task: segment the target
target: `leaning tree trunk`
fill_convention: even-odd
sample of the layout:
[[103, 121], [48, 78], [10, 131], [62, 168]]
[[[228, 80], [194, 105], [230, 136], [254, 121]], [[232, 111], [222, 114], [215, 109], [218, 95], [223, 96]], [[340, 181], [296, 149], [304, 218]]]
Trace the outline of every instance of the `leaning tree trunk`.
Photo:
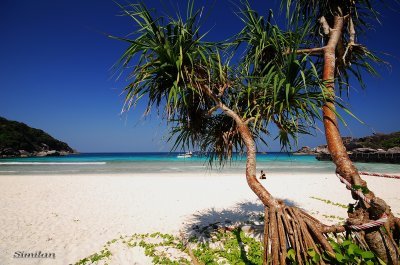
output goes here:
[[[356, 168], [350, 160], [340, 134], [336, 117], [334, 101], [335, 95], [334, 87], [336, 62], [336, 50], [342, 34], [345, 21], [344, 17], [334, 16], [334, 27], [329, 29], [329, 40], [323, 51], [324, 53], [323, 80], [326, 84], [326, 88], [329, 99], [323, 107], [323, 120], [328, 148], [330, 152], [332, 159], [336, 166], [336, 172], [350, 183], [357, 186], [367, 187], [367, 183], [361, 179]], [[378, 227], [372, 228], [365, 230], [365, 239], [369, 247], [383, 260], [389, 264], [399, 264], [399, 258], [398, 247], [393, 237], [393, 230], [399, 230], [398, 222], [384, 201], [378, 198], [371, 192], [365, 195], [372, 202], [369, 204], [361, 200], [355, 213], [349, 214], [349, 223], [365, 223], [380, 218], [383, 213], [389, 214], [389, 220], [386, 226], [387, 233], [385, 233]], [[356, 194], [352, 192], [353, 198], [358, 199]]]
[[[256, 148], [255, 143], [247, 122], [242, 119], [239, 115], [225, 105], [211, 90], [207, 85], [203, 85], [201, 88], [205, 94], [214, 100], [216, 104], [224, 113], [235, 121], [238, 131], [246, 147], [247, 156], [246, 165], [246, 179], [249, 186], [262, 202], [265, 208], [264, 227], [264, 255], [263, 264], [268, 264], [277, 265], [286, 263], [287, 253], [288, 249], [292, 249], [296, 252], [297, 263], [302, 264], [306, 263], [310, 258], [307, 251], [312, 247], [320, 256], [324, 252], [330, 255], [334, 256], [334, 252], [325, 235], [327, 233], [340, 233], [345, 231], [343, 226], [326, 226], [299, 208], [286, 206], [283, 201], [274, 198], [257, 179], [256, 174]], [[325, 263], [321, 260], [321, 264]]]
[[[325, 235], [328, 232], [344, 232], [343, 226], [335, 227], [331, 227], [323, 225], [317, 220], [300, 209], [295, 207], [289, 207], [282, 201], [273, 198], [270, 194], [258, 181], [256, 175], [256, 149], [254, 140], [247, 124], [242, 121], [235, 113], [225, 109], [224, 111], [233, 118], [236, 122], [238, 130], [245, 144], [247, 150], [246, 173], [246, 177], [248, 185], [263, 203], [265, 207], [264, 226], [264, 255], [263, 264], [270, 264], [275, 265], [282, 264], [286, 264], [287, 252], [289, 248], [295, 250], [297, 261], [300, 265], [308, 262], [310, 258], [307, 251], [312, 247], [320, 256], [324, 252], [330, 255], [334, 256], [334, 252]], [[325, 263], [321, 260], [321, 264]]]

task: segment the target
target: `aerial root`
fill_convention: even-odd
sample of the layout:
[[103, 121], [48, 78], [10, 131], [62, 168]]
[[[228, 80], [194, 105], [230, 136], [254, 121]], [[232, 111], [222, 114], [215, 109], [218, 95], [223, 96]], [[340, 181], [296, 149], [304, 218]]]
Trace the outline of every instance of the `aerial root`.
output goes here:
[[[395, 228], [398, 233], [399, 231], [399, 235], [400, 233], [400, 218], [396, 217], [393, 218]], [[400, 239], [400, 235], [399, 236]]]
[[[297, 261], [300, 265], [306, 263], [310, 258], [307, 250], [312, 249], [319, 255], [322, 256], [322, 252], [332, 256], [334, 252], [323, 230], [324, 226], [317, 220], [303, 211], [295, 207], [288, 207], [284, 205], [281, 205], [277, 207], [265, 207], [264, 240], [264, 250], [265, 248], [264, 264], [286, 264], [287, 253], [288, 249], [293, 249], [296, 254]], [[325, 264], [321, 258], [320, 264]]]

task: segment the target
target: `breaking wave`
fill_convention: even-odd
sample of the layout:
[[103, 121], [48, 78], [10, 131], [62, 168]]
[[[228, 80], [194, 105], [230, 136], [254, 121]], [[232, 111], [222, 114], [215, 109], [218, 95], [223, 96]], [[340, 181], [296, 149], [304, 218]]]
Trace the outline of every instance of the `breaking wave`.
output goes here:
[[0, 165], [102, 165], [106, 164], [106, 162], [0, 162]]

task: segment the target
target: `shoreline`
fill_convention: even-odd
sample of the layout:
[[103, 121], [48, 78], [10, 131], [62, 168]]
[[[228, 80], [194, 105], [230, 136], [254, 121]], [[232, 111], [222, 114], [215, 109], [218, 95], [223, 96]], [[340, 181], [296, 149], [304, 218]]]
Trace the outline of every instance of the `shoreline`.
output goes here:
[[[211, 223], [217, 220], [228, 219], [233, 222], [246, 220], [249, 215], [262, 211], [262, 207], [255, 195], [247, 185], [244, 174], [196, 174], [180, 173], [144, 174], [51, 175], [0, 175], [0, 210], [2, 214], [0, 225], [5, 228], [0, 233], [0, 264], [14, 264], [13, 253], [17, 251], [55, 253], [56, 259], [23, 259], [23, 264], [70, 264], [98, 251], [108, 241], [118, 237], [138, 233], [148, 233], [159, 232], [177, 235], [179, 231], [199, 222]], [[347, 204], [353, 202], [350, 194], [334, 174], [280, 173], [267, 173], [267, 179], [260, 181], [275, 197], [302, 208], [325, 223], [336, 223], [347, 216], [345, 208], [325, 203], [329, 201], [340, 204]], [[397, 191], [400, 186], [399, 180], [366, 177], [370, 188], [379, 196], [387, 201], [395, 215], [400, 214], [400, 195]], [[148, 264], [148, 258], [135, 250], [134, 254], [126, 254], [127, 250], [117, 249], [118, 254], [112, 256], [109, 264]]]

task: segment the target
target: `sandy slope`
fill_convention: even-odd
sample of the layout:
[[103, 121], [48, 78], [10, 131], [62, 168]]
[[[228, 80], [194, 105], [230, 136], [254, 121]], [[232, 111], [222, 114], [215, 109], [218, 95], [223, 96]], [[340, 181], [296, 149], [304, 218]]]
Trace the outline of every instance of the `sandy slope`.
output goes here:
[[[157, 231], [174, 234], [193, 223], [205, 223], [217, 220], [243, 220], [252, 211], [262, 209], [247, 185], [243, 175], [222, 175], [209, 173], [202, 175], [146, 175], [142, 174], [122, 175], [8, 176], [0, 176], [0, 264], [70, 264], [101, 249], [104, 243], [120, 236]], [[345, 217], [347, 210], [310, 198], [312, 196], [345, 204], [352, 202], [349, 193], [334, 175], [309, 175], [289, 173], [269, 175], [263, 182], [273, 195], [305, 209], [312, 214], [329, 222], [339, 222], [334, 218], [326, 218], [331, 215]], [[400, 215], [400, 180], [366, 177], [371, 188], [391, 205], [394, 213]], [[139, 250], [121, 248], [113, 250], [113, 256], [108, 264], [149, 264], [150, 260]], [[56, 259], [16, 259], [12, 257], [16, 251], [34, 252], [38, 251], [55, 253]]]

